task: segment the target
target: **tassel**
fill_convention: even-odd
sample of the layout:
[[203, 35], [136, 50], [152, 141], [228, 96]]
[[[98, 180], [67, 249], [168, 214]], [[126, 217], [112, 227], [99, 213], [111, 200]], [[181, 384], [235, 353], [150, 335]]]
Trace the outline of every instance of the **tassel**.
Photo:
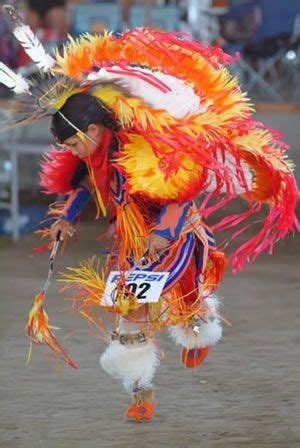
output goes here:
[[29, 364], [32, 350], [32, 343], [41, 344], [47, 344], [53, 353], [56, 359], [60, 357], [67, 365], [76, 369], [77, 367], [69, 356], [65, 351], [58, 341], [54, 334], [52, 330], [57, 328], [49, 325], [49, 320], [47, 315], [42, 306], [45, 298], [45, 292], [41, 291], [40, 293], [36, 295], [33, 306], [29, 314], [28, 321], [26, 325], [25, 330], [27, 335], [30, 339], [30, 346], [28, 354], [26, 363]]

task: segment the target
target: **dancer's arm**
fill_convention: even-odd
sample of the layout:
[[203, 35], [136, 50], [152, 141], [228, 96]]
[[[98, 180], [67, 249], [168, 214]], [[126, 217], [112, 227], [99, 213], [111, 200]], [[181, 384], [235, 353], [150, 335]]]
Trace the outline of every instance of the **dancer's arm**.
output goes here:
[[92, 196], [91, 187], [88, 178], [84, 178], [81, 182], [77, 188], [73, 190], [66, 202], [64, 209], [58, 220], [55, 221], [51, 227], [51, 237], [55, 240], [59, 231], [61, 235], [61, 239], [64, 239], [66, 235], [70, 229], [72, 225], [81, 212], [85, 205], [88, 203]]

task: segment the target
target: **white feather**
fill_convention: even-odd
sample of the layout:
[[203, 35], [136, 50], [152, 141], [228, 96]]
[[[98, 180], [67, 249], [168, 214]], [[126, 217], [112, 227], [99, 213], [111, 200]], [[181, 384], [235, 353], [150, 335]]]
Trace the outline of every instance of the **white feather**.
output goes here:
[[[153, 72], [148, 69], [138, 67], [127, 67], [126, 69], [133, 72], [132, 75], [123, 73], [119, 66], [113, 66], [110, 68], [116, 72], [111, 74], [108, 69], [102, 68], [97, 72], [90, 73], [87, 78], [89, 80], [112, 81], [129, 91], [132, 95], [140, 97], [145, 102], [156, 109], [164, 109], [173, 116], [177, 118], [181, 118], [188, 114], [199, 113], [205, 111], [205, 107], [201, 103], [200, 97], [194, 92], [193, 88], [186, 84], [184, 81], [170, 75], [158, 72]], [[156, 80], [168, 86], [169, 90], [164, 92], [154, 86], [146, 80], [147, 75], [151, 75], [152, 79]], [[142, 75], [145, 75], [145, 79], [134, 76], [134, 72], [138, 72]]]
[[46, 52], [43, 46], [39, 40], [35, 35], [28, 25], [21, 25], [23, 26], [18, 26], [14, 29], [13, 33], [16, 38], [20, 43], [28, 55], [37, 66], [40, 70], [47, 71], [55, 65], [55, 60], [48, 54]]
[[20, 75], [15, 73], [8, 67], [4, 64], [5, 63], [0, 62], [0, 83], [4, 84], [6, 86], [11, 89], [17, 94], [21, 94], [25, 92], [29, 91], [30, 87], [26, 80]]

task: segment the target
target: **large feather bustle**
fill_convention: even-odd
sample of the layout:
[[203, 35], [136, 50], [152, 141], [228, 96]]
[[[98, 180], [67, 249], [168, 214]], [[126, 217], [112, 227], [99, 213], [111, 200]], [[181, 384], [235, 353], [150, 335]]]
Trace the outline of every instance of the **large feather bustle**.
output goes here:
[[0, 62], [0, 83], [4, 84], [7, 87], [14, 91], [13, 92], [17, 94], [21, 94], [27, 92], [29, 92], [30, 87], [27, 81], [19, 74], [14, 73], [13, 71], [2, 62]]
[[[242, 269], [246, 261], [252, 261], [265, 249], [272, 251], [274, 242], [299, 226], [295, 213], [298, 192], [291, 165], [286, 159], [286, 147], [274, 133], [253, 120], [248, 100], [223, 64], [227, 58], [221, 50], [207, 47], [201, 44], [178, 39], [174, 34], [145, 29], [131, 30], [119, 38], [108, 34], [97, 36], [85, 35], [76, 41], [72, 40], [66, 45], [63, 56], [57, 55], [57, 63], [64, 74], [80, 81], [110, 80], [129, 90], [130, 96], [113, 86], [104, 86], [91, 93], [99, 98], [113, 110], [123, 128], [119, 135], [122, 144], [115, 163], [125, 176], [127, 193], [159, 203], [192, 199], [197, 195], [202, 194], [200, 213], [204, 217], [225, 206], [242, 192], [249, 206], [249, 211], [224, 218], [215, 227], [215, 231], [230, 229], [231, 235], [228, 242], [249, 228], [254, 217], [266, 204], [270, 210], [265, 219], [258, 215], [262, 225], [260, 231], [232, 254], [233, 270]], [[176, 93], [176, 83], [190, 88], [199, 108], [186, 108], [184, 114], [174, 112], [180, 97], [169, 93], [168, 87]], [[148, 96], [147, 88], [159, 97], [160, 101]], [[138, 81], [137, 95], [131, 78]]]
[[92, 71], [97, 72], [101, 68], [107, 68], [111, 71], [113, 65], [127, 70], [133, 67], [150, 69], [156, 77], [162, 73], [184, 81], [186, 86], [190, 86], [201, 100], [201, 105], [206, 107], [208, 105], [224, 109], [229, 116], [238, 110], [242, 112], [250, 112], [248, 101], [240, 91], [236, 82], [229, 73], [220, 63], [231, 58], [217, 48], [207, 47], [202, 44], [179, 39], [172, 33], [165, 33], [148, 29], [135, 29], [118, 38], [108, 33], [103, 36], [94, 36], [86, 34], [77, 40], [70, 39], [66, 45], [62, 56], [56, 52], [57, 64], [65, 75], [79, 79], [83, 78]]

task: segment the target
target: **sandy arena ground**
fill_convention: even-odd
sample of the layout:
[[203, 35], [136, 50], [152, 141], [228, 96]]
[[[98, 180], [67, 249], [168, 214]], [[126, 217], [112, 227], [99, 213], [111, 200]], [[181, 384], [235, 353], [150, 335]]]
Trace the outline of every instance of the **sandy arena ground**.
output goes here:
[[[228, 272], [220, 292], [224, 303], [223, 313], [232, 322], [232, 327], [226, 327], [224, 340], [212, 350], [205, 364], [195, 372], [183, 368], [179, 361], [179, 351], [165, 335], [161, 335], [160, 342], [165, 351], [165, 358], [156, 376], [158, 403], [154, 421], [149, 424], [126, 423], [122, 415], [129, 399], [119, 385], [100, 369], [97, 358], [106, 345], [88, 330], [85, 323], [63, 311], [69, 306], [57, 292], [58, 288], [54, 281], [51, 287], [46, 306], [52, 324], [63, 328], [57, 333], [61, 340], [73, 329], [79, 330], [63, 343], [79, 367], [78, 372], [65, 367], [58, 371], [47, 355], [47, 349], [35, 346], [30, 366], [25, 368], [25, 357], [28, 345], [23, 332], [24, 324], [34, 296], [45, 278], [48, 264], [46, 254], [33, 258], [28, 256], [32, 247], [38, 245], [36, 237], [23, 238], [21, 244], [15, 245], [7, 239], [0, 239], [0, 277], [1, 401], [0, 446], [4, 448], [112, 448], [159, 448], [214, 447], [293, 448], [300, 447], [299, 372], [300, 347], [299, 328], [300, 311], [299, 302], [299, 239], [281, 242], [273, 257], [263, 256], [242, 274], [235, 278]], [[68, 250], [56, 263], [56, 269], [61, 270], [64, 265], [76, 265], [78, 260], [89, 256], [96, 251], [95, 242], [91, 243], [95, 230], [95, 224], [84, 224], [80, 234], [80, 242]]]

